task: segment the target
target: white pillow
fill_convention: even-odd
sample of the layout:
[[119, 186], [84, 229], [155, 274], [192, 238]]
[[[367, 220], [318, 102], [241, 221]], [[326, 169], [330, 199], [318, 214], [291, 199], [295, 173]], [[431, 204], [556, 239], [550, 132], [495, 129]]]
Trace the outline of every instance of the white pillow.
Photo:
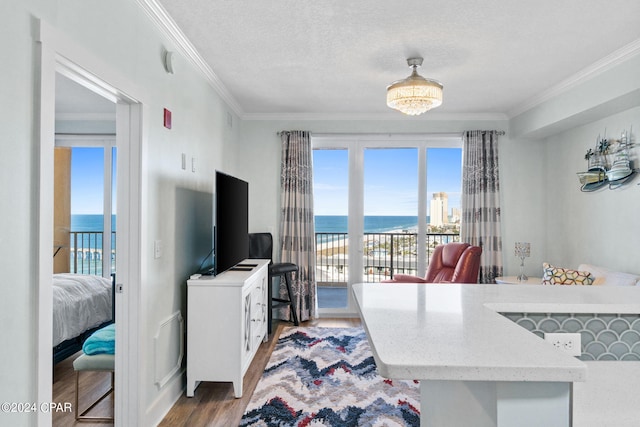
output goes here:
[[595, 279], [592, 285], [605, 285], [628, 286], [635, 286], [640, 280], [640, 276], [628, 273], [613, 271], [604, 267], [597, 266], [586, 264], [581, 264], [578, 268], [578, 270], [590, 272]]
[[640, 278], [640, 276], [622, 272], [610, 272], [605, 276], [605, 280], [606, 284], [621, 286], [635, 286]]
[[593, 265], [585, 264], [581, 264], [577, 267], [579, 271], [586, 271], [590, 273], [594, 278], [593, 285], [603, 285], [607, 284], [605, 280], [606, 275], [611, 271], [605, 268]]

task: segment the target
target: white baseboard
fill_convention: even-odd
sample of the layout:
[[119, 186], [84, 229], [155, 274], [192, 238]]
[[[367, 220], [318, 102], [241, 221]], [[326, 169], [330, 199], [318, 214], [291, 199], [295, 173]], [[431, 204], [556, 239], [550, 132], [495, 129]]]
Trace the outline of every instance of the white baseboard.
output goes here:
[[164, 385], [163, 389], [159, 395], [147, 409], [144, 419], [150, 421], [144, 425], [152, 426], [156, 426], [161, 422], [177, 401], [184, 393], [186, 388], [186, 369], [181, 369], [175, 376]]

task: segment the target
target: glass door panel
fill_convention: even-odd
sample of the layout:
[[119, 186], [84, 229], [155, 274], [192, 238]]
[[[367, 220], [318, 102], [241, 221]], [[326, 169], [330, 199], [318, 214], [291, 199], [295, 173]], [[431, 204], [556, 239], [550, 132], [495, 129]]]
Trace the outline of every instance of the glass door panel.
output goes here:
[[105, 150], [101, 147], [73, 147], [71, 165], [71, 228], [70, 232], [71, 260], [71, 273], [102, 275], [104, 212], [104, 162]]
[[349, 238], [348, 233], [349, 171], [348, 149], [315, 149], [313, 153], [314, 199], [315, 225], [317, 256], [316, 265], [317, 296], [319, 309], [346, 309], [348, 305], [348, 256]]
[[460, 209], [462, 166], [462, 150], [458, 148], [428, 148], [427, 153], [427, 179], [426, 185], [428, 213], [427, 258], [429, 260], [432, 249], [439, 244], [459, 241], [459, 237], [461, 213]]
[[391, 278], [394, 273], [416, 274], [417, 264], [418, 195], [418, 148], [371, 148], [364, 150], [364, 196], [363, 281], [368, 282], [377, 282]]

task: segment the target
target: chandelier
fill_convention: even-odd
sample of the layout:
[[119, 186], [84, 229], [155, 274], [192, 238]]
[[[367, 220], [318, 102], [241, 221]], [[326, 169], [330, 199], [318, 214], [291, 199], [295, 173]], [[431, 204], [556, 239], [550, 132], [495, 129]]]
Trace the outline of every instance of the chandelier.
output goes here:
[[407, 58], [407, 63], [413, 69], [411, 75], [405, 79], [396, 81], [387, 87], [387, 105], [391, 108], [395, 109], [407, 115], [418, 115], [423, 113], [442, 104], [443, 85], [437, 81], [420, 76], [417, 72], [417, 68], [423, 64], [423, 58]]

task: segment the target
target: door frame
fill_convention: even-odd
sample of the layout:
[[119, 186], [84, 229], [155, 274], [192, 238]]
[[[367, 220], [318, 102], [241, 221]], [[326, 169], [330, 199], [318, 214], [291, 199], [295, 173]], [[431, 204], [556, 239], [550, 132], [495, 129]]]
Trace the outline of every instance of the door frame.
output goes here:
[[[122, 284], [126, 292], [116, 294], [116, 337], [114, 419], [114, 425], [141, 425], [140, 361], [139, 332], [141, 258], [142, 128], [142, 103], [139, 96], [140, 90], [107, 64], [43, 21], [38, 20], [36, 38], [40, 72], [36, 78], [35, 103], [36, 107], [35, 136], [39, 149], [39, 160], [37, 224], [38, 243], [35, 280], [37, 296], [36, 351], [36, 401], [41, 402], [52, 402], [52, 295], [53, 187], [55, 132], [55, 73], [60, 73], [95, 92], [116, 103], [116, 136], [118, 177], [117, 186], [117, 208], [119, 235], [117, 258], [118, 273], [117, 283]], [[52, 422], [51, 413], [38, 411], [37, 426], [50, 426]]]

